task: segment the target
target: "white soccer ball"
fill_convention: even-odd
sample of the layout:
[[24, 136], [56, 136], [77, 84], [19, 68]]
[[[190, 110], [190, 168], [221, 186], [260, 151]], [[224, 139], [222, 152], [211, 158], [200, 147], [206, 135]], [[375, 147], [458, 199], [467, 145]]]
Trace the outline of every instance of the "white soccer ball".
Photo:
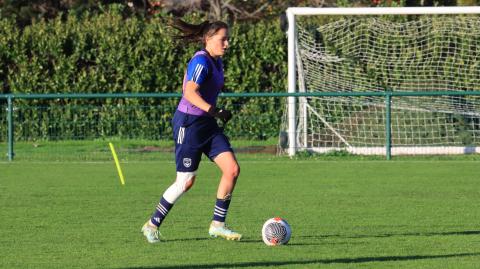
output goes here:
[[273, 218], [267, 220], [264, 224], [262, 230], [262, 238], [265, 244], [269, 246], [274, 246], [278, 245], [287, 244], [290, 239], [291, 235], [291, 230], [290, 226], [287, 221], [281, 218], [277, 217]]

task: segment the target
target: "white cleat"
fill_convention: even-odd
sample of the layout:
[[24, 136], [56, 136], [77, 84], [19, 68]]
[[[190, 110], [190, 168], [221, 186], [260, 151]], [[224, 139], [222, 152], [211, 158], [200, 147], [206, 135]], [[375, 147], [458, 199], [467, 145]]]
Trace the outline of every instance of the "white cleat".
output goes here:
[[227, 240], [232, 240], [239, 241], [242, 237], [242, 235], [238, 233], [231, 230], [225, 226], [219, 226], [217, 227], [213, 225], [210, 225], [209, 231], [209, 235], [213, 237], [221, 237]]
[[148, 220], [143, 226], [141, 230], [141, 231], [146, 238], [149, 243], [156, 243], [160, 242], [160, 233], [158, 229], [159, 228], [153, 227], [150, 225]]

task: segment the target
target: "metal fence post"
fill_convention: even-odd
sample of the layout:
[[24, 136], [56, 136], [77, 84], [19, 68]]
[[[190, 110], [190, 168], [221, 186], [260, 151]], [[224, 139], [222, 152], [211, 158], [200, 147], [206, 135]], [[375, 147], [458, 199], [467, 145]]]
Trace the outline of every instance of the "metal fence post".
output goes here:
[[386, 92], [386, 140], [386, 159], [389, 160], [391, 159], [391, 102], [392, 96], [390, 92]]
[[8, 102], [7, 111], [7, 117], [8, 131], [7, 129], [8, 135], [7, 134], [8, 143], [8, 153], [7, 153], [9, 161], [13, 161], [14, 156], [13, 143], [13, 98], [10, 94], [7, 98], [7, 104]]

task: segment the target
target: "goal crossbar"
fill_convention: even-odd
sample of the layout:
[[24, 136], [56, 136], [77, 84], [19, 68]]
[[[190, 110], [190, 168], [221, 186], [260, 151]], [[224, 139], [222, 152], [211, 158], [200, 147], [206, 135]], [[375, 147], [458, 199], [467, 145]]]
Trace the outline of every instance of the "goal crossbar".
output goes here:
[[303, 16], [301, 15], [428, 15], [451, 14], [480, 14], [480, 6], [462, 6], [460, 7], [381, 7], [347, 8], [320, 8], [298, 7], [292, 7], [287, 9], [287, 14]]

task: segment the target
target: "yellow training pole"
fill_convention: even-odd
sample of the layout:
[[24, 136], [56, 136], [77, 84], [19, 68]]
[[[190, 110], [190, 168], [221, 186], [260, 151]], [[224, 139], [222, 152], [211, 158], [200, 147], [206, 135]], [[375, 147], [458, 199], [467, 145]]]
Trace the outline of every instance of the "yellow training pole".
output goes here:
[[120, 179], [122, 185], [125, 185], [125, 181], [124, 178], [117, 155], [114, 148], [113, 144], [110, 141], [109, 145], [115, 162], [116, 166]]

